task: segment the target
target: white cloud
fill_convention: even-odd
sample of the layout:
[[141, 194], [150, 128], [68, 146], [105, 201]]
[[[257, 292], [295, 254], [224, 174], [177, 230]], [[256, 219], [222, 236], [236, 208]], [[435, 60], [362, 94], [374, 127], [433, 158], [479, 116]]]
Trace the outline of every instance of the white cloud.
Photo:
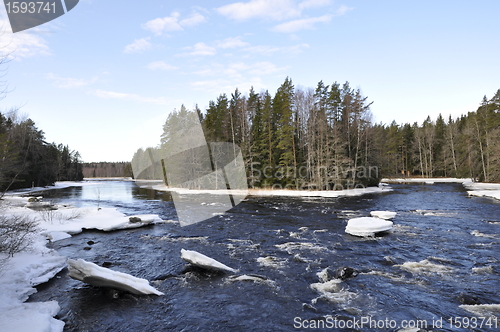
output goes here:
[[343, 5], [338, 9], [337, 8], [336, 15], [340, 16], [345, 14], [349, 11], [354, 9], [354, 8]]
[[303, 1], [298, 5], [299, 9], [315, 8], [327, 6], [331, 4], [332, 2], [332, 0], [306, 0], [304, 1]]
[[283, 23], [278, 25], [273, 28], [273, 31], [278, 32], [287, 33], [291, 33], [306, 29], [314, 29], [314, 25], [318, 23], [327, 23], [331, 21], [333, 15], [328, 14], [318, 17], [308, 18], [295, 20]]
[[268, 75], [287, 69], [284, 67], [277, 67], [274, 63], [264, 61], [260, 62], [249, 64], [242, 62], [237, 62], [226, 64], [214, 63], [208, 66], [201, 70], [194, 72], [201, 76], [214, 76], [212, 77], [222, 76], [226, 79], [240, 79], [244, 80], [249, 77], [254, 76], [261, 76]]
[[149, 38], [144, 38], [133, 40], [135, 41], [131, 44], [127, 45], [124, 50], [124, 53], [140, 53], [145, 51], [151, 48], [152, 44], [148, 41], [151, 38], [147, 37]]
[[194, 13], [189, 17], [180, 21], [179, 24], [183, 27], [189, 27], [197, 25], [206, 21], [206, 18], [202, 15], [198, 13]]
[[155, 70], [157, 69], [162, 70], [174, 70], [178, 68], [174, 66], [168, 64], [163, 61], [156, 61], [151, 63], [147, 66], [148, 69]]
[[277, 66], [270, 62], [259, 62], [254, 64], [253, 64], [251, 68], [248, 71], [249, 74], [259, 76], [272, 74], [279, 71], [286, 69], [287, 68], [278, 68]]
[[142, 28], [150, 31], [156, 34], [160, 34], [165, 31], [176, 31], [183, 30], [178, 21], [180, 14], [177, 12], [173, 12], [170, 16], [162, 18], [157, 18], [149, 21], [142, 25]]
[[91, 79], [81, 79], [65, 77], [61, 77], [56, 75], [52, 73], [49, 73], [44, 76], [49, 80], [53, 81], [53, 85], [59, 88], [63, 88], [67, 89], [76, 88], [89, 85], [95, 83], [98, 79], [99, 78], [95, 77]]
[[206, 21], [206, 18], [202, 15], [196, 12], [187, 18], [180, 20], [180, 13], [174, 11], [171, 15], [163, 18], [157, 18], [149, 21], [142, 25], [142, 29], [148, 30], [158, 35], [160, 35], [165, 32], [176, 31], [182, 31], [186, 27], [191, 27], [197, 25]]
[[217, 47], [224, 49], [231, 48], [237, 48], [244, 47], [250, 45], [250, 44], [241, 40], [241, 37], [229, 37], [217, 43]]
[[217, 8], [217, 11], [222, 15], [234, 20], [241, 21], [247, 20], [253, 18], [259, 18], [275, 20], [282, 20], [300, 16], [300, 12], [293, 0], [275, 0], [271, 1], [267, 0], [252, 0], [246, 3], [242, 2], [237, 2]]
[[91, 93], [98, 97], [108, 99], [119, 99], [129, 101], [133, 101], [143, 103], [147, 103], [159, 105], [168, 105], [168, 101], [163, 97], [157, 98], [152, 98], [144, 97], [134, 94], [122, 93], [110, 91], [100, 90], [93, 90]]
[[216, 49], [213, 47], [209, 46], [202, 42], [200, 42], [191, 47], [186, 47], [185, 49], [191, 51], [186, 53], [180, 54], [186, 56], [211, 56], [216, 54]]
[[[13, 58], [25, 58], [42, 55], [51, 55], [51, 51], [47, 43], [47, 41], [38, 34], [34, 34], [28, 31], [24, 31], [16, 33], [12, 33], [5, 31], [0, 34], [0, 43], [1, 55], [8, 55]], [[7, 27], [11, 24], [5, 19], [0, 18], [0, 27]]]
[[305, 43], [301, 44], [298, 44], [293, 46], [283, 47], [276, 47], [263, 45], [255, 46], [244, 48], [244, 51], [251, 53], [254, 53], [264, 55], [271, 55], [278, 52], [288, 54], [292, 53], [296, 54], [301, 52], [305, 48], [309, 48], [309, 45]]

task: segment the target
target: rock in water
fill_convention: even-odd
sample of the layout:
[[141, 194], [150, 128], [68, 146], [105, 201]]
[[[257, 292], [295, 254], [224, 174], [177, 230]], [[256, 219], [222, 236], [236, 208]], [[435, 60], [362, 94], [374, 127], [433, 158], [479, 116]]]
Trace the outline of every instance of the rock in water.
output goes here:
[[220, 270], [232, 272], [236, 272], [236, 270], [225, 265], [209, 257], [195, 251], [181, 249], [181, 258], [186, 261], [196, 266], [207, 269], [214, 270]]
[[111, 270], [81, 259], [76, 260], [68, 259], [69, 276], [72, 278], [94, 286], [103, 287], [107, 287], [120, 290], [127, 291], [131, 293], [139, 295], [144, 294], [148, 294], [163, 295], [163, 293], [150, 286], [148, 280], [139, 278], [120, 272]]
[[132, 216], [134, 217], [129, 217], [129, 221], [133, 223], [140, 222], [142, 222], [141, 218], [139, 217]]
[[342, 267], [337, 270], [336, 278], [343, 280], [354, 277], [358, 275], [358, 271], [355, 270], [355, 269], [348, 267]]

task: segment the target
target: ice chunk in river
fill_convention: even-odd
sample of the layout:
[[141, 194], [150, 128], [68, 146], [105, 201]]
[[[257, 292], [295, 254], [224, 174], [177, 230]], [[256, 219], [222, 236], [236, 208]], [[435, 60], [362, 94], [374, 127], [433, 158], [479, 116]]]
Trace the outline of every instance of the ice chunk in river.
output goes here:
[[163, 293], [150, 286], [147, 280], [139, 278], [120, 272], [111, 270], [86, 261], [82, 259], [75, 260], [69, 259], [68, 262], [69, 276], [74, 279], [81, 281], [94, 286], [107, 287], [127, 291], [134, 294], [148, 294], [163, 295]]
[[372, 217], [361, 217], [359, 218], [354, 218], [349, 220], [346, 229], [345, 228], [346, 233], [357, 236], [373, 236], [377, 233], [391, 230], [394, 224], [390, 221]]
[[397, 214], [397, 212], [385, 211], [371, 211], [370, 213], [372, 217], [375, 217], [388, 220], [391, 219], [393, 219]]
[[209, 257], [195, 251], [181, 249], [181, 258], [186, 261], [192, 264], [202, 268], [214, 270], [223, 270], [233, 272], [233, 273], [238, 271], [225, 265]]

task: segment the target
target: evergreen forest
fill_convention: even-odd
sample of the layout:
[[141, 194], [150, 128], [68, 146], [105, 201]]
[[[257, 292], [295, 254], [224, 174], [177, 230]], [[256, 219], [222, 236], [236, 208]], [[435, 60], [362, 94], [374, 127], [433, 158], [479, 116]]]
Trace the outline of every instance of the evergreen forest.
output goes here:
[[352, 88], [349, 82], [326, 84], [321, 80], [315, 88], [296, 87], [288, 76], [273, 95], [268, 91], [255, 92], [252, 87], [247, 94], [243, 94], [237, 89], [229, 96], [224, 93], [208, 103], [208, 108], [203, 112], [196, 106], [192, 111], [183, 106], [169, 115], [163, 127], [164, 131], [159, 146], [145, 150], [140, 149], [134, 154], [133, 162], [151, 157], [168, 144], [173, 128], [194, 113], [199, 117], [207, 142], [232, 142], [240, 147], [245, 164], [249, 186], [298, 189], [335, 190], [377, 185], [382, 177], [465, 177], [487, 182], [500, 182], [500, 89], [490, 99], [484, 96], [477, 110], [457, 118], [444, 118], [441, 114], [435, 119], [428, 117], [421, 123], [409, 123], [399, 124], [393, 121], [390, 125], [373, 123], [370, 108], [372, 102], [357, 89]]
[[45, 142], [44, 132], [38, 129], [32, 119], [19, 117], [17, 112], [13, 110], [0, 115], [0, 193], [10, 189], [25, 188], [50, 185], [57, 181], [71, 180], [78, 181], [83, 179], [81, 162], [79, 153], [62, 144], [49, 143]]

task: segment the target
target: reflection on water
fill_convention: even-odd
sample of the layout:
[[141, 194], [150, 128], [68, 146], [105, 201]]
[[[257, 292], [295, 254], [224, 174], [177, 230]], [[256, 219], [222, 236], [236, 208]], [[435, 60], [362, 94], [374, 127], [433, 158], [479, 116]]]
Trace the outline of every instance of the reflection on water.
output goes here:
[[[181, 227], [177, 224], [162, 224], [139, 229], [107, 233], [91, 231], [54, 243], [54, 249], [71, 258], [80, 258], [149, 280], [154, 287], [167, 295], [157, 297], [122, 294], [116, 299], [108, 291], [88, 286], [67, 277], [67, 271], [63, 271], [50, 282], [39, 287], [39, 293], [32, 295], [32, 301], [58, 300], [62, 309], [59, 317], [66, 322], [68, 331], [241, 331], [289, 331], [294, 329], [294, 321], [325, 321], [329, 316], [345, 322], [368, 317], [381, 321], [387, 319], [397, 322], [422, 320], [428, 323], [427, 330], [432, 330], [432, 322], [442, 318], [475, 316], [460, 305], [500, 303], [498, 288], [500, 284], [500, 225], [496, 223], [500, 204], [494, 200], [482, 198], [468, 198], [461, 185], [449, 184], [429, 185], [394, 185], [394, 192], [342, 198], [316, 198], [250, 197], [241, 204], [224, 214], [194, 225]], [[106, 204], [127, 213], [155, 213], [166, 219], [175, 219], [175, 210], [168, 194], [135, 187], [131, 182], [108, 182], [101, 185], [99, 200], [91, 186], [58, 191], [58, 199], [83, 204]], [[348, 219], [367, 215], [374, 210], [397, 211], [394, 231], [386, 236], [366, 239], [347, 235], [344, 230]], [[181, 248], [199, 251], [239, 270], [235, 276], [192, 269], [179, 257]], [[346, 266], [356, 272], [341, 282], [334, 276]], [[365, 328], [343, 331], [397, 331], [393, 328]], [[444, 325], [439, 331], [469, 331]], [[475, 331], [495, 331], [484, 327]], [[91, 250], [83, 250], [92, 241]]]

